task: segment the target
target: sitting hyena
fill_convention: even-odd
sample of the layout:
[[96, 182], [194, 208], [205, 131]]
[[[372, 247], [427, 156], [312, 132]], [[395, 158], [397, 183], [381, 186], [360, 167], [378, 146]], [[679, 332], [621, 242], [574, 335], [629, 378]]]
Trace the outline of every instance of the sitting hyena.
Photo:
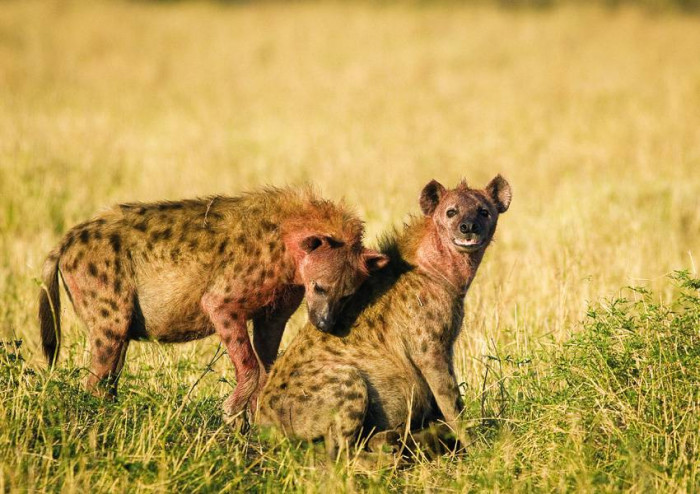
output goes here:
[[[316, 197], [310, 189], [269, 189], [237, 197], [220, 197], [148, 204], [124, 204], [71, 229], [45, 262], [40, 303], [41, 336], [45, 355], [52, 364], [57, 356], [60, 342], [58, 270], [77, 313], [90, 330], [92, 364], [87, 386], [99, 393], [106, 391], [116, 394], [116, 385], [130, 340], [147, 338], [164, 342], [186, 342], [218, 332], [235, 367], [237, 386], [223, 407], [228, 419], [242, 412], [249, 402], [254, 408], [256, 397], [266, 378], [266, 371], [275, 359], [285, 324], [306, 295], [310, 321], [322, 331], [333, 326], [338, 307], [355, 291], [371, 271], [385, 265], [385, 256], [362, 247], [363, 223], [339, 205]], [[246, 321], [253, 319], [253, 346], [265, 369], [261, 370], [248, 337]]]
[[330, 334], [315, 332], [305, 326], [274, 367], [260, 398], [258, 424], [275, 426], [288, 435], [309, 440], [324, 439], [332, 455], [344, 441], [353, 441], [371, 432], [396, 430], [408, 424], [415, 429], [433, 420], [442, 419], [453, 428], [463, 407], [453, 367], [453, 346], [462, 326], [464, 298], [495, 231], [499, 215], [508, 209], [511, 199], [510, 185], [499, 175], [483, 190], [470, 189], [464, 182], [451, 191], [433, 180], [422, 191], [420, 205], [425, 217], [413, 220], [401, 233], [384, 240], [382, 251], [390, 257], [389, 265], [371, 277], [348, 303]]

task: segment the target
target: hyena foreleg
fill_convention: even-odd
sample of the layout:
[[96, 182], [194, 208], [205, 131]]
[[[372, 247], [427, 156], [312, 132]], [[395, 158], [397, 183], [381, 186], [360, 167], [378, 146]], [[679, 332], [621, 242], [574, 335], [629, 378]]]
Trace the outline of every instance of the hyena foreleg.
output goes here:
[[[289, 319], [300, 305], [304, 295], [304, 287], [294, 287], [285, 291], [284, 295], [273, 304], [262, 309], [256, 314], [253, 320], [254, 325], [253, 336], [254, 347], [260, 360], [265, 367], [265, 371], [269, 371], [277, 356], [283, 332]], [[260, 388], [264, 387], [264, 380], [261, 380]]]
[[[216, 295], [205, 295], [202, 299], [202, 306], [214, 325], [216, 331], [225, 347], [234, 366], [237, 381], [234, 391], [223, 404], [224, 420], [235, 425], [241, 425], [246, 408], [258, 387], [258, 383], [260, 376], [260, 367], [248, 335], [245, 313], [237, 307], [224, 303]], [[255, 403], [250, 404], [254, 407]]]

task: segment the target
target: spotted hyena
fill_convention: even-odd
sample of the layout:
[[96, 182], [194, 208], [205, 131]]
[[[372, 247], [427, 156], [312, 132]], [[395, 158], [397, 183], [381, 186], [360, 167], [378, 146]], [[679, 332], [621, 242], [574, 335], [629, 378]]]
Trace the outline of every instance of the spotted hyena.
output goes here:
[[424, 217], [413, 219], [402, 231], [385, 237], [381, 251], [390, 258], [389, 264], [372, 276], [350, 300], [330, 333], [313, 332], [308, 326], [303, 329], [274, 367], [260, 398], [258, 424], [276, 426], [286, 434], [309, 440], [325, 439], [330, 452], [337, 452], [338, 445], [364, 437], [371, 431], [394, 431], [409, 425], [414, 430], [440, 418], [453, 428], [463, 407], [454, 371], [453, 346], [462, 326], [465, 296], [485, 252], [493, 237], [499, 216], [508, 209], [511, 199], [511, 187], [499, 174], [482, 190], [473, 189], [462, 183], [450, 191], [434, 180], [426, 185], [419, 198]]
[[[225, 416], [232, 417], [254, 403], [277, 353], [284, 326], [306, 294], [310, 322], [322, 331], [333, 326], [337, 310], [373, 270], [385, 265], [386, 256], [362, 247], [363, 223], [345, 208], [316, 196], [310, 189], [268, 189], [238, 197], [214, 197], [173, 202], [123, 204], [71, 229], [45, 262], [43, 274], [44, 285], [40, 297], [41, 334], [45, 356], [53, 363], [58, 354], [60, 340], [58, 272], [77, 313], [88, 327], [91, 346], [91, 371], [87, 386], [100, 394], [116, 394], [116, 386], [130, 340], [149, 339], [164, 342], [185, 342], [218, 333], [235, 367], [237, 386], [224, 405]], [[249, 340], [246, 321], [253, 320], [253, 345]]]

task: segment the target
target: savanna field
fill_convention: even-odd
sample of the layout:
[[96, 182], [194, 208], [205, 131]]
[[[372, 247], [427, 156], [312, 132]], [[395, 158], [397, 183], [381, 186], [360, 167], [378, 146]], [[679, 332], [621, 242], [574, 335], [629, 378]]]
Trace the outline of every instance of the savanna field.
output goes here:
[[[268, 492], [443, 491], [571, 491], [694, 492], [700, 488], [700, 17], [671, 10], [654, 12], [629, 6], [613, 9], [578, 4], [536, 9], [450, 3], [284, 3], [9, 1], [0, 7], [0, 492], [215, 492], [248, 490]], [[220, 407], [235, 382], [233, 368], [214, 337], [183, 345], [131, 344], [116, 403], [103, 403], [84, 392], [88, 360], [86, 333], [63, 294], [64, 344], [57, 369], [48, 373], [40, 349], [36, 302], [43, 259], [68, 228], [115, 203], [237, 193], [261, 186], [313, 183], [324, 196], [349, 203], [366, 222], [368, 245], [375, 245], [380, 234], [419, 212], [418, 193], [432, 177], [451, 187], [462, 178], [481, 188], [499, 171], [512, 183], [513, 200], [465, 301], [466, 317], [454, 359], [467, 408], [464, 423], [473, 433], [466, 455], [417, 458], [409, 468], [362, 469], [351, 456], [330, 464], [321, 448], [269, 437], [256, 430], [241, 436], [222, 423]], [[286, 327], [283, 349], [307, 319], [301, 308]]]

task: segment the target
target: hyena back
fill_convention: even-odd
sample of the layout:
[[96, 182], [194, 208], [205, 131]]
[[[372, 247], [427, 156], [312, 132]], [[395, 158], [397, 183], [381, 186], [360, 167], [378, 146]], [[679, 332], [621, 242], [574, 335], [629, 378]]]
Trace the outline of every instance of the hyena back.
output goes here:
[[[321, 331], [333, 324], [337, 308], [365, 280], [370, 271], [385, 264], [384, 256], [362, 247], [363, 223], [341, 206], [317, 197], [308, 189], [271, 189], [238, 197], [215, 197], [186, 201], [120, 205], [70, 230], [56, 249], [46, 258], [39, 309], [43, 350], [50, 363], [56, 362], [60, 341], [60, 304], [58, 281], [59, 271], [72, 304], [89, 329], [92, 359], [88, 387], [99, 393], [114, 393], [130, 340], [149, 339], [165, 342], [185, 342], [218, 333], [235, 366], [237, 386], [223, 407], [227, 417], [240, 413], [249, 403], [254, 407], [257, 394], [276, 355], [284, 326], [306, 294], [310, 319]], [[253, 320], [253, 346], [248, 336], [246, 320]]]
[[310, 440], [324, 439], [331, 454], [344, 442], [351, 442], [373, 431], [395, 431], [406, 426], [416, 429], [440, 418], [456, 429], [456, 421], [463, 407], [454, 371], [453, 346], [462, 326], [465, 295], [495, 231], [499, 214], [505, 212], [510, 204], [511, 192], [507, 182], [498, 175], [484, 190], [469, 189], [464, 183], [449, 191], [433, 180], [424, 189], [420, 199], [424, 218], [413, 220], [402, 233], [386, 237], [381, 250], [390, 257], [389, 265], [371, 277], [348, 303], [331, 334], [314, 332], [304, 327], [274, 367], [260, 397], [259, 424], [277, 427], [288, 435]]

